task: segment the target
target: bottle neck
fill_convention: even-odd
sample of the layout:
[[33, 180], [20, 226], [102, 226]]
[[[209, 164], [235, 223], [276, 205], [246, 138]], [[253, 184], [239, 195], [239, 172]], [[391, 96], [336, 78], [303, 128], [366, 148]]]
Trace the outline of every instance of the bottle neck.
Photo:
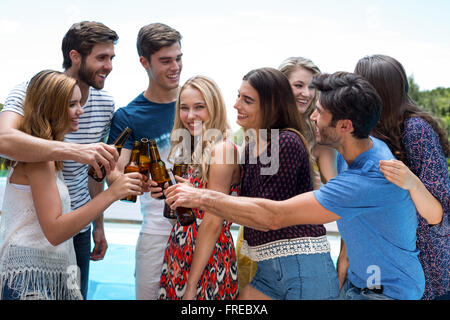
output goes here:
[[152, 161], [161, 161], [161, 160], [158, 149], [156, 148], [158, 147], [152, 146], [150, 148], [150, 154]]
[[120, 148], [121, 150], [123, 146], [127, 140], [131, 132], [131, 130], [127, 127], [118, 137], [114, 142], [114, 146], [119, 150]]

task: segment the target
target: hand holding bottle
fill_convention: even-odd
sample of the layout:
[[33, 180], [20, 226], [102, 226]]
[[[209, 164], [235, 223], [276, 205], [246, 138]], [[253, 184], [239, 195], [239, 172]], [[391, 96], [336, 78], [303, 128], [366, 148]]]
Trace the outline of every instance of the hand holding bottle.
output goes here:
[[118, 200], [126, 197], [130, 195], [136, 195], [134, 196], [142, 195], [142, 180], [143, 178], [141, 174], [137, 172], [133, 172], [129, 173], [123, 174], [114, 181], [106, 191], [110, 192], [115, 200]]

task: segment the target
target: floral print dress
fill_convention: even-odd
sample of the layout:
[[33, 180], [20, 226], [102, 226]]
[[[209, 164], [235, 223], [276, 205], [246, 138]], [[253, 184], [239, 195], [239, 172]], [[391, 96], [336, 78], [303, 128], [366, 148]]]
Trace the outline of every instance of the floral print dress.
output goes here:
[[[190, 269], [195, 248], [195, 243], [197, 236], [198, 230], [204, 216], [204, 211], [197, 209], [193, 209], [196, 215], [196, 221], [188, 226], [181, 226], [178, 221], [174, 226], [168, 241], [165, 253], [160, 284], [159, 299], [177, 300], [182, 298], [185, 292]], [[197, 285], [197, 300], [229, 300], [236, 299], [238, 291], [237, 263], [235, 249], [232, 237], [230, 230], [231, 222], [224, 221], [221, 232], [212, 253]], [[189, 182], [197, 188], [206, 188], [206, 183], [195, 176], [191, 168], [188, 172]], [[240, 185], [232, 185], [230, 189], [230, 195], [240, 195]]]

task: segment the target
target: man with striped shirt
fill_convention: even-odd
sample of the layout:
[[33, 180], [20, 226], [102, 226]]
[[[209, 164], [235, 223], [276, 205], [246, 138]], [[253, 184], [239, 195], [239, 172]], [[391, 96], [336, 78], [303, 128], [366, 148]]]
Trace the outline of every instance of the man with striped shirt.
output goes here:
[[[34, 162], [54, 160], [63, 160], [63, 174], [70, 193], [72, 210], [81, 207], [103, 190], [103, 183], [99, 183], [87, 177], [88, 165], [92, 165], [99, 172], [99, 164], [104, 164], [107, 174], [113, 169], [118, 158], [118, 154], [114, 147], [104, 144], [115, 108], [113, 98], [103, 90], [105, 79], [112, 70], [111, 62], [114, 56], [114, 46], [118, 39], [117, 33], [100, 23], [84, 21], [73, 25], [66, 34], [62, 41], [63, 63], [64, 72], [77, 80], [82, 94], [83, 113], [79, 119], [79, 130], [66, 135], [64, 142], [50, 141], [33, 137], [17, 130], [24, 112], [22, 106], [25, 99], [28, 82], [20, 84], [11, 91], [0, 114], [0, 154], [19, 161], [28, 162]], [[91, 229], [89, 224], [73, 239], [81, 278], [81, 291], [85, 300], [87, 295], [89, 266], [89, 260], [102, 260], [107, 248], [107, 244], [103, 228], [103, 217], [101, 216], [93, 222], [94, 226], [93, 235], [95, 246], [91, 254]]]

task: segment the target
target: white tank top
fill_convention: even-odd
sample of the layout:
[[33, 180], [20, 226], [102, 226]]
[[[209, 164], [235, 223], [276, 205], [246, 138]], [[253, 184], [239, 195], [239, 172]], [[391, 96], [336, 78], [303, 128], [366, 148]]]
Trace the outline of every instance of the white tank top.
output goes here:
[[[11, 168], [7, 179], [0, 222], [0, 289], [6, 284], [15, 289], [19, 294], [19, 299], [50, 299], [54, 300], [73, 299], [81, 299], [78, 283], [76, 260], [72, 238], [54, 247], [46, 238], [39, 223], [33, 200], [30, 186], [13, 184], [9, 181], [14, 168]], [[63, 178], [62, 171], [57, 171], [55, 176], [63, 214], [71, 211], [69, 192]], [[3, 291], [0, 290], [0, 299]]]

